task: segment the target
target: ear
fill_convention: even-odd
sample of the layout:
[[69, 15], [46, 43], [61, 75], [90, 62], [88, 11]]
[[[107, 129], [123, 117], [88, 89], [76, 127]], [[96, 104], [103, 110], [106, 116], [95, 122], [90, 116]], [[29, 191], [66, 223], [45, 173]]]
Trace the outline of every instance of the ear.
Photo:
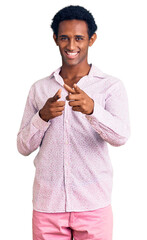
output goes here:
[[91, 37], [89, 41], [89, 46], [92, 46], [93, 44], [97, 38], [97, 34], [95, 32]]
[[53, 38], [57, 46], [58, 46], [58, 40], [56, 35], [54, 34], [53, 33]]

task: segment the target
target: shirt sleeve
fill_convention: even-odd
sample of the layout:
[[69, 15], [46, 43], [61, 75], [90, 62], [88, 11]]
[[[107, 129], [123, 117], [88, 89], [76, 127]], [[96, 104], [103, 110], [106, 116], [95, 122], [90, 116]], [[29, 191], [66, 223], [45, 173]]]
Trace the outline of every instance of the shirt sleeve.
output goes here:
[[104, 140], [110, 144], [114, 146], [120, 146], [126, 143], [130, 135], [130, 127], [129, 116], [128, 103], [128, 99], [126, 91], [122, 81], [118, 81], [107, 93], [107, 96], [105, 100], [105, 107], [102, 107], [94, 98], [94, 110], [92, 114], [90, 115], [86, 115], [86, 117], [94, 129], [101, 137]]
[[34, 86], [33, 84], [29, 92], [26, 103], [23, 116], [18, 134], [17, 135], [17, 148], [20, 153], [25, 156], [29, 155], [31, 153], [39, 147], [40, 145], [46, 130], [47, 130], [51, 123], [50, 122], [50, 121], [47, 122], [41, 119], [41, 118], [39, 115], [39, 111], [38, 111], [36, 106], [34, 97], [34, 93], [33, 88], [34, 90]]

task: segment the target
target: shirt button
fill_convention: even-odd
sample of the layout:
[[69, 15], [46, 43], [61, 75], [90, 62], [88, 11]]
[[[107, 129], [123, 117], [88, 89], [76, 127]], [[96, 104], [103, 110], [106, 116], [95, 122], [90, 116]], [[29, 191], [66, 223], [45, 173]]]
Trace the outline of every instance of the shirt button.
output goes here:
[[68, 123], [68, 120], [66, 118], [65, 122]]

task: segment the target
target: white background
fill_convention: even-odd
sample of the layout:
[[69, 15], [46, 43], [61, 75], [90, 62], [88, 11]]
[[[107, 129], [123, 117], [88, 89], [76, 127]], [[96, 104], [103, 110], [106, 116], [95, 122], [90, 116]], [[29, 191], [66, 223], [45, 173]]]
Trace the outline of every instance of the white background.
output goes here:
[[36, 81], [51, 74], [56, 69], [61, 65], [61, 60], [59, 52], [52, 38], [52, 32], [50, 28], [51, 20], [56, 12], [63, 7], [72, 4], [78, 4], [83, 6], [92, 12], [98, 25], [97, 40], [89, 50], [89, 63], [92, 63], [105, 72], [121, 79], [125, 86], [128, 94], [131, 126], [131, 137], [125, 145], [120, 147], [109, 147], [114, 171], [114, 179], [112, 197], [112, 202], [114, 221], [113, 240], [130, 240], [147, 239], [146, 225], [147, 221], [147, 143], [146, 139], [147, 129], [147, 119], [146, 114], [147, 96], [146, 89], [147, 74], [146, 70], [147, 56], [147, 37], [146, 26], [147, 18], [145, 1], [125, 0], [100, 0], [94, 1], [74, 0], [54, 1], [44, 0], [27, 0], [23, 1], [17, 0], [9, 1], [0, 2], [0, 84], [1, 88], [0, 95], [1, 99], [0, 118], [0, 139], [1, 143], [0, 176], [0, 238], [4, 240], [12, 239], [19, 240], [32, 240], [32, 188], [35, 170], [33, 163], [36, 152], [27, 157], [22, 156], [17, 152], [16, 143], [16, 138], [22, 117], [27, 96], [31, 85]]

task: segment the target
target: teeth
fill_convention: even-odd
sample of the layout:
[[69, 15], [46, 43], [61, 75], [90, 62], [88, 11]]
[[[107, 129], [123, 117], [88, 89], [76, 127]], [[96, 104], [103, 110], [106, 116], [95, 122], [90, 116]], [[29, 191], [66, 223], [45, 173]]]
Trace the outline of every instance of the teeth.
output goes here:
[[66, 52], [68, 56], [69, 55], [73, 56], [77, 55], [78, 52], [70, 53], [72, 52]]

